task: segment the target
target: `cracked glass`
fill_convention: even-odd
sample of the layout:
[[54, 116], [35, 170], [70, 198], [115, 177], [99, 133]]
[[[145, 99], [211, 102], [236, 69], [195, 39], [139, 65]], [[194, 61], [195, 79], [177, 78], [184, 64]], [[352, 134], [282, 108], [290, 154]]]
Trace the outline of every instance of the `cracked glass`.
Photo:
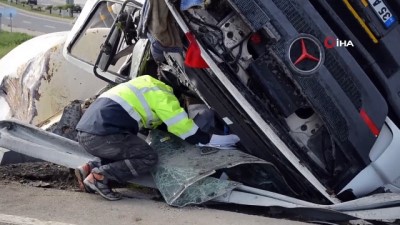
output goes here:
[[237, 150], [217, 150], [212, 153], [202, 154], [202, 148], [190, 144], [171, 134], [156, 130], [152, 130], [147, 140], [152, 147], [158, 152], [159, 158], [159, 163], [152, 173], [156, 185], [159, 190], [168, 204], [180, 207], [190, 204], [200, 204], [222, 195], [232, 190], [241, 184], [235, 181], [219, 179], [214, 177], [209, 177], [219, 169], [227, 168], [242, 164], [251, 163], [266, 163], [265, 161]]

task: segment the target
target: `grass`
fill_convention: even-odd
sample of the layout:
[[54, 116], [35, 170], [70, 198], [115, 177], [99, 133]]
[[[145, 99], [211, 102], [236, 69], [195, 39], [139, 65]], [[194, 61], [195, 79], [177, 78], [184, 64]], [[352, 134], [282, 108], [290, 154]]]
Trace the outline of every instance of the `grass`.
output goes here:
[[27, 34], [21, 33], [12, 32], [14, 33], [3, 31], [1, 31], [0, 34], [0, 59], [10, 51], [23, 42], [32, 38], [33, 37]]
[[34, 8], [33, 11], [29, 5], [24, 5], [21, 3], [16, 4], [15, 1], [15, 0], [12, 1], [14, 2], [8, 2], [8, 0], [0, 0], [0, 3], [3, 3], [16, 8], [40, 14], [45, 15], [61, 18], [68, 19], [75, 19], [72, 17], [61, 17], [63, 16], [59, 15], [58, 10], [54, 9], [52, 10], [52, 14], [49, 13], [47, 9], [46, 11], [43, 6], [40, 11]]

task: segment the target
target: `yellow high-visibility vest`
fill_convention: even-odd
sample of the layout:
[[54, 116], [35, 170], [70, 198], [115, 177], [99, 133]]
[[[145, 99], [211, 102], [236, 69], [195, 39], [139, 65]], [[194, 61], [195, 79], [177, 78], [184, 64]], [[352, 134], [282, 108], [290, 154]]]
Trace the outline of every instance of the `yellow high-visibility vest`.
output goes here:
[[185, 111], [180, 105], [179, 101], [173, 93], [173, 89], [164, 83], [148, 75], [144, 75], [133, 79], [130, 81], [117, 85], [99, 96], [99, 98], [108, 98], [118, 103], [133, 118], [137, 121], [140, 127], [143, 126], [150, 129], [155, 128], [164, 122], [168, 126], [168, 131], [183, 139], [184, 139], [196, 133], [199, 127], [190, 119]]

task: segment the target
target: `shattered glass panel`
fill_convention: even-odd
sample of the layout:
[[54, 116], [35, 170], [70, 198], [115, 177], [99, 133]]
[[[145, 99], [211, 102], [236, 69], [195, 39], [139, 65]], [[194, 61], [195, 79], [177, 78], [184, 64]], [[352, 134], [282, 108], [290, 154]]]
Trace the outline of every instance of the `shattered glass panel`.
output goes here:
[[159, 153], [159, 162], [157, 168], [153, 171], [153, 175], [156, 185], [168, 204], [176, 206], [183, 206], [187, 204], [199, 204], [207, 201], [225, 193], [231, 190], [240, 184], [234, 181], [220, 180], [215, 178], [207, 177], [217, 170], [247, 163], [268, 163], [265, 161], [237, 150], [218, 150], [213, 153], [206, 154], [202, 154], [201, 147], [194, 146], [171, 134], [156, 130], [152, 130], [146, 141]]
[[211, 177], [207, 177], [195, 183], [188, 187], [184, 191], [175, 201], [170, 204], [174, 206], [182, 207], [188, 204], [200, 204], [206, 202], [222, 195], [229, 192], [241, 184], [233, 181], [223, 180]]

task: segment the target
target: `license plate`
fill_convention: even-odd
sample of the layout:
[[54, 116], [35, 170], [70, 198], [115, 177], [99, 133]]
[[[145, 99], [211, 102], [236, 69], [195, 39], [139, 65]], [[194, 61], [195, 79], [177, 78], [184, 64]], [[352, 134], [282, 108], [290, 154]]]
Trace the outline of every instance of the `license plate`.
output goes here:
[[396, 20], [394, 16], [390, 11], [389, 9], [383, 1], [384, 0], [368, 0], [371, 6], [375, 12], [381, 20], [385, 26], [387, 28], [388, 28], [396, 22]]

